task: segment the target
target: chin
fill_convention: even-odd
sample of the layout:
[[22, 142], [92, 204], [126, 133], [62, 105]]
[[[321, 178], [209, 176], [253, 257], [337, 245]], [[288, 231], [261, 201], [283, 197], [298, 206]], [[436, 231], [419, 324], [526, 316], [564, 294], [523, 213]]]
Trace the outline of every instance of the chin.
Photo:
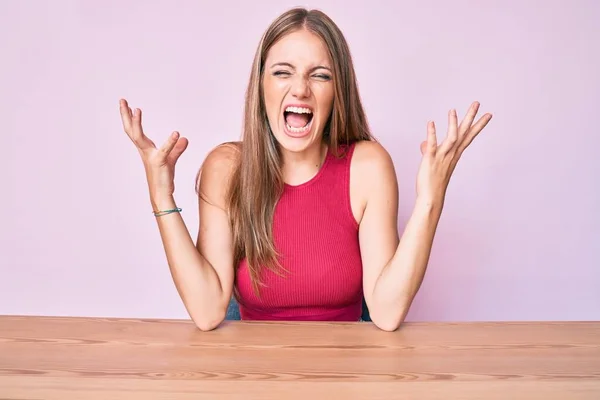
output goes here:
[[283, 149], [290, 152], [300, 152], [304, 151], [309, 148], [317, 142], [316, 138], [312, 135], [301, 138], [292, 138], [288, 136], [284, 133], [279, 134], [275, 135], [277, 141], [281, 147]]
[[315, 145], [320, 144], [319, 135], [317, 133], [316, 126], [311, 126], [307, 131], [302, 134], [295, 132], [291, 132], [284, 127], [280, 128], [275, 135], [275, 137], [280, 146], [287, 151], [297, 153], [302, 152]]

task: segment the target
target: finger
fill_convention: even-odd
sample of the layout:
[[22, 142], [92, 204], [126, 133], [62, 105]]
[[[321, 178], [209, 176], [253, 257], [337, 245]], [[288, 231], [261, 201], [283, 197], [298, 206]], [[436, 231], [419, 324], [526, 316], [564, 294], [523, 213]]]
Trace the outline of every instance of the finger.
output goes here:
[[123, 128], [126, 133], [131, 137], [131, 131], [132, 133], [131, 125], [132, 127], [131, 115], [131, 111], [125, 99], [120, 99], [119, 104], [120, 113], [123, 125]]
[[458, 128], [457, 115], [455, 109], [451, 109], [448, 113], [448, 131], [447, 136], [445, 140], [440, 147], [442, 151], [447, 152], [454, 148], [457, 142], [458, 138]]
[[421, 141], [420, 150], [422, 155], [424, 155], [427, 150], [427, 145], [428, 141], [426, 140], [422, 142]]
[[437, 140], [435, 124], [432, 120], [428, 123], [427, 130], [427, 150], [430, 154], [434, 155], [436, 153], [437, 147]]
[[459, 135], [463, 135], [469, 131], [476, 115], [479, 109], [480, 103], [476, 101], [471, 104], [471, 105], [465, 117], [461, 122], [458, 128]]
[[164, 155], [165, 159], [171, 152], [177, 143], [179, 138], [179, 133], [175, 131], [169, 137], [161, 147], [159, 150]]
[[460, 148], [460, 152], [464, 151], [471, 143], [474, 139], [487, 125], [492, 118], [492, 114], [487, 113], [478, 120], [476, 124], [472, 126], [470, 130], [465, 136], [465, 138], [461, 144]]
[[172, 150], [169, 154], [168, 157], [169, 161], [175, 163], [186, 149], [188, 145], [189, 142], [188, 142], [187, 138], [181, 137], [176, 141], [176, 143]]
[[142, 125], [142, 112], [140, 108], [136, 108], [133, 113], [132, 124], [133, 140], [140, 150], [146, 150], [155, 147], [154, 143], [144, 135]]

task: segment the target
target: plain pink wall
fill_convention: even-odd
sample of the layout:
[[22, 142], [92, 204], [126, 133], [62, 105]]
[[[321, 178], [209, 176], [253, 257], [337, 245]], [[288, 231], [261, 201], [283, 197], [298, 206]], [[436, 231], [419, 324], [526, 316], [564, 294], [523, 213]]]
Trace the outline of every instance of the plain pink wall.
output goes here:
[[[285, 1], [237, 2], [163, 1], [11, 1], [0, 2], [0, 125], [1, 129], [0, 314], [23, 314], [188, 318], [169, 274], [155, 221], [151, 212], [143, 168], [137, 152], [121, 128], [117, 99], [124, 97], [145, 111], [145, 131], [158, 143], [175, 129], [190, 139], [190, 145], [177, 166], [176, 197], [194, 239], [198, 230], [194, 178], [203, 157], [216, 143], [239, 138], [243, 97], [253, 53], [264, 28], [281, 12], [298, 3]], [[408, 320], [600, 320], [600, 131], [597, 119], [600, 107], [600, 4], [594, 1], [441, 1], [379, 2], [314, 1], [305, 5], [327, 11], [345, 32], [355, 60], [361, 91], [373, 131], [394, 157], [401, 189], [401, 229], [413, 206], [420, 141], [425, 138], [425, 122], [433, 117], [444, 134], [447, 110], [455, 106], [461, 115], [472, 100], [480, 100], [483, 110], [495, 113], [493, 121], [462, 158], [452, 180], [426, 278]]]

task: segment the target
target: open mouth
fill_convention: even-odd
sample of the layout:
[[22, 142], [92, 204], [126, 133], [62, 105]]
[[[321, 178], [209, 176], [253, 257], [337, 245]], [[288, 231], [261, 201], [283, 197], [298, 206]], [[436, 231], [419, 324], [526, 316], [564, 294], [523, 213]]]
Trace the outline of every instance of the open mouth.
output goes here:
[[303, 107], [296, 107], [290, 106], [285, 109], [284, 114], [284, 118], [286, 127], [290, 132], [295, 133], [302, 133], [307, 131], [310, 127], [313, 118], [313, 114], [311, 109]]

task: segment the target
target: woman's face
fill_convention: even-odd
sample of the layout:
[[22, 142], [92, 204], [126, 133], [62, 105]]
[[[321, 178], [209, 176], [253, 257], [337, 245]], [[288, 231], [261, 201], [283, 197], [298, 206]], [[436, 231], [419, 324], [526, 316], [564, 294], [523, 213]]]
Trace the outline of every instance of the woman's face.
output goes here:
[[264, 101], [271, 130], [281, 146], [288, 151], [300, 152], [315, 144], [320, 144], [324, 127], [332, 111], [334, 91], [331, 60], [327, 48], [320, 38], [306, 30], [301, 30], [286, 35], [272, 46], [266, 58], [263, 80]]

